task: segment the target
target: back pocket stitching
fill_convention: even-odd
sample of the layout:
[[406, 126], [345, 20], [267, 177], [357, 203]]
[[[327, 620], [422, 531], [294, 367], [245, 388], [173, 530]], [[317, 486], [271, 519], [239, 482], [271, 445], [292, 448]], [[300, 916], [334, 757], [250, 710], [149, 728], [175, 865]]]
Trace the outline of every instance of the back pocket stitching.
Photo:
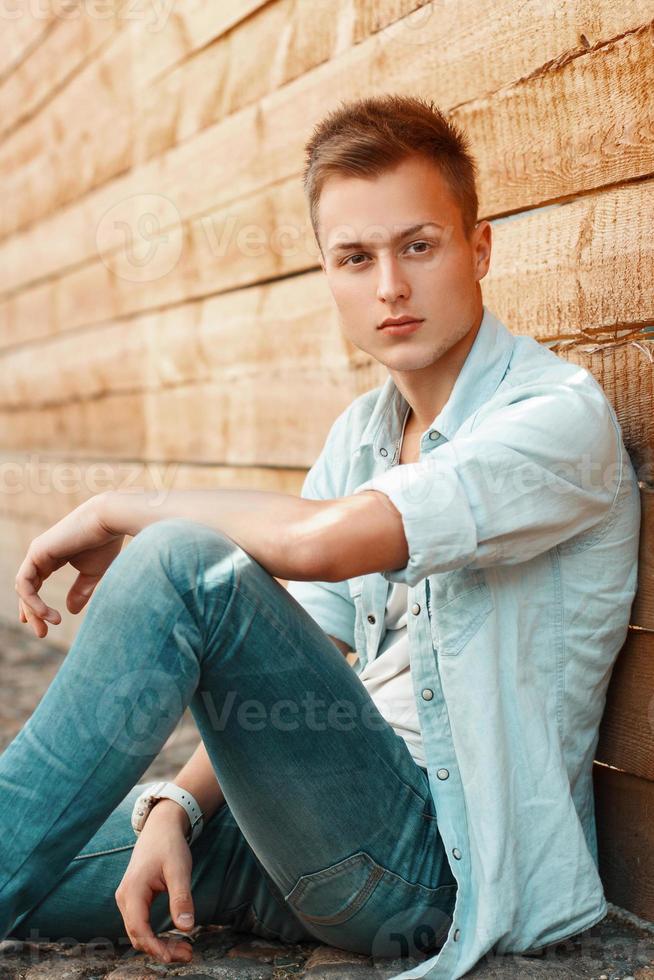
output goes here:
[[326, 925], [333, 924], [338, 924], [348, 919], [359, 910], [373, 891], [381, 877], [383, 876], [384, 870], [381, 866], [375, 865], [366, 884], [357, 897], [352, 903], [340, 912], [330, 916], [317, 916], [298, 912], [302, 919], [313, 923]]

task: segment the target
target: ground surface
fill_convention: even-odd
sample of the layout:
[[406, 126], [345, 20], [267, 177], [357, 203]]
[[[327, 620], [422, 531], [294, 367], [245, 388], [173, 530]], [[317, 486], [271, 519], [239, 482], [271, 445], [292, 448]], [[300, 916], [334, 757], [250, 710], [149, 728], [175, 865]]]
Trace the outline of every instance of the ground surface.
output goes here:
[[[91, 945], [32, 944], [9, 941], [0, 944], [0, 980], [142, 980], [181, 975], [189, 980], [290, 980], [295, 977], [316, 980], [388, 980], [412, 964], [399, 961], [377, 961], [316, 944], [284, 946], [221, 927], [213, 927], [197, 930], [192, 964], [165, 966], [126, 947], [109, 949]], [[468, 976], [487, 980], [516, 980], [582, 978], [589, 980], [654, 980], [654, 927], [611, 905], [608, 917], [585, 933], [547, 949], [541, 957], [488, 957]], [[37, 640], [26, 626], [0, 627], [0, 752], [13, 737], [36, 706], [63, 659], [63, 654], [47, 641]], [[192, 718], [187, 714], [142, 780], [172, 777], [194, 750], [198, 737]]]

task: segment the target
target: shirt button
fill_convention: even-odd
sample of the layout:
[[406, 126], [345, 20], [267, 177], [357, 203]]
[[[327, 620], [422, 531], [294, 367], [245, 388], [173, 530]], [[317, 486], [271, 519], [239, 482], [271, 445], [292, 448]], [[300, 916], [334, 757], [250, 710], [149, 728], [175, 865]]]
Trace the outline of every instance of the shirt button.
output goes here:
[[376, 618], [373, 614], [369, 614], [367, 617], [368, 622], [373, 625], [376, 623]]
[[453, 934], [453, 940], [457, 942], [460, 937], [460, 929], [456, 928]]
[[442, 780], [446, 780], [449, 776], [449, 772], [446, 768], [442, 768], [438, 770], [437, 771], [437, 777]]
[[381, 456], [385, 457], [388, 456], [388, 452], [383, 446], [379, 451]]
[[433, 697], [433, 691], [430, 689], [424, 689], [422, 692], [422, 696], [424, 700], [428, 701], [432, 699]]
[[420, 613], [421, 609], [420, 605], [418, 603], [414, 603], [412, 606], [412, 612], [414, 615], [418, 615]]
[[435, 430], [431, 430], [429, 433], [429, 439], [433, 441], [437, 440], [439, 437], [439, 432]]
[[460, 860], [462, 855], [461, 854], [460, 850], [458, 848], [454, 848], [452, 852], [454, 858], [458, 860]]

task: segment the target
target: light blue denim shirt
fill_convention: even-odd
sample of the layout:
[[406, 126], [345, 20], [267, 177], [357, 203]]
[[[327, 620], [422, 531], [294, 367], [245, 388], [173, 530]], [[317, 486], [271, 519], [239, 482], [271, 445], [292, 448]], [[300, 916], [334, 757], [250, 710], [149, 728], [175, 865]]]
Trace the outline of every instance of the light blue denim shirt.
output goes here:
[[398, 445], [408, 404], [391, 379], [356, 399], [334, 422], [320, 456], [305, 478], [302, 496], [324, 500], [373, 489], [385, 492], [401, 514], [410, 554], [406, 567], [338, 582], [291, 582], [288, 590], [326, 632], [346, 642], [358, 653], [357, 672], [378, 653], [389, 582], [407, 583], [411, 674], [439, 828], [458, 886], [452, 925], [439, 954], [395, 978], [461, 978], [487, 953], [529, 952], [588, 928], [603, 918], [608, 909], [598, 873], [592, 768], [611, 670], [625, 637], [636, 587], [640, 507], [638, 484], [613, 408], [593, 375], [526, 336], [515, 336], [484, 306], [482, 323], [445, 406], [421, 437], [419, 462], [397, 465]]

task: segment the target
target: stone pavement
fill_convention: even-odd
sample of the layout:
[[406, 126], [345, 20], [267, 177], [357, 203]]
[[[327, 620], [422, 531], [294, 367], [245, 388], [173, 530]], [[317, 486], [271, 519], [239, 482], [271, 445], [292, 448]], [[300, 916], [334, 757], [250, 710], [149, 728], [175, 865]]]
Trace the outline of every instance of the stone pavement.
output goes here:
[[[293, 980], [388, 980], [417, 961], [375, 960], [315, 943], [287, 946], [218, 926], [195, 929], [192, 963], [164, 965], [132, 950], [128, 944], [24, 943], [8, 940], [0, 944], [0, 980], [140, 980], [178, 976], [193, 980]], [[483, 980], [570, 980], [577, 977], [597, 980], [654, 980], [654, 926], [612, 905], [604, 921], [572, 939], [550, 946], [539, 956], [486, 957], [468, 976]], [[0, 625], [0, 751], [15, 735], [36, 706], [65, 656], [54, 644], [36, 638], [26, 625]], [[142, 780], [172, 777], [192, 753], [199, 736], [188, 711]]]

